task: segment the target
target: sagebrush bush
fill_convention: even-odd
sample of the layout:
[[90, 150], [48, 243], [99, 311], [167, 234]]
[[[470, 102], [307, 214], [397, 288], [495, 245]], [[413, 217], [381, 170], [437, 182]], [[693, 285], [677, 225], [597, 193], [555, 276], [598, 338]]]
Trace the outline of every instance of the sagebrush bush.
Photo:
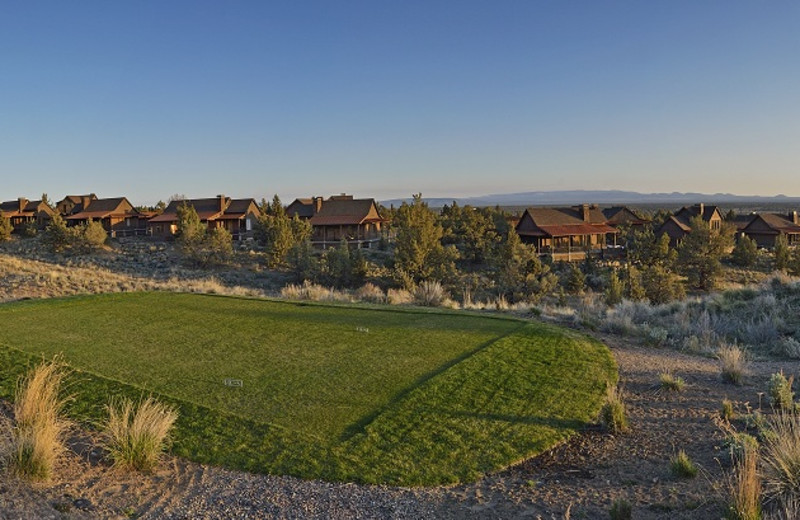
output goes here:
[[682, 478], [692, 478], [696, 476], [698, 471], [698, 468], [684, 450], [680, 450], [677, 454], [670, 459], [670, 470], [674, 476]]
[[105, 426], [106, 448], [115, 465], [119, 467], [147, 472], [156, 467], [160, 456], [166, 446], [170, 432], [178, 416], [177, 411], [173, 408], [150, 397], [136, 404], [128, 398], [108, 405], [108, 418]]
[[747, 361], [745, 352], [736, 345], [722, 345], [717, 351], [716, 356], [720, 364], [721, 377], [723, 381], [737, 385], [741, 385], [747, 373]]
[[762, 519], [761, 494], [761, 481], [758, 469], [758, 450], [750, 448], [745, 450], [740, 458], [736, 459], [733, 472], [728, 482], [729, 504], [726, 516], [729, 520], [758, 520]]
[[606, 430], [613, 433], [619, 433], [627, 431], [629, 427], [624, 399], [623, 391], [616, 386], [608, 385], [606, 395], [606, 401], [601, 410], [601, 423]]
[[786, 411], [792, 411], [794, 407], [794, 394], [792, 388], [793, 380], [794, 376], [791, 376], [787, 379], [782, 372], [772, 374], [769, 383], [768, 391], [772, 407], [779, 410]]
[[60, 396], [62, 384], [67, 372], [63, 363], [57, 358], [50, 362], [44, 362], [31, 370], [18, 384], [13, 408], [14, 420], [12, 431], [12, 445], [9, 463], [11, 470], [20, 477], [34, 481], [45, 481], [50, 479], [57, 458], [64, 448], [64, 434], [68, 424], [62, 416], [62, 410], [66, 399]]

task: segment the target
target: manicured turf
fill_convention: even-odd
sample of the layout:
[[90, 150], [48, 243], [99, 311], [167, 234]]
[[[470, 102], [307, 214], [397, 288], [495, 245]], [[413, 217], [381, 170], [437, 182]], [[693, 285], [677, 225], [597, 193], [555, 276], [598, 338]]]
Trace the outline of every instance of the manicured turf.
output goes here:
[[[0, 306], [0, 394], [11, 395], [15, 378], [33, 356], [62, 354], [75, 369], [73, 414], [81, 420], [99, 420], [108, 395], [154, 393], [182, 408], [173, 451], [193, 459], [245, 469], [335, 480], [414, 485], [465, 481], [543, 450], [581, 428], [598, 411], [606, 383], [617, 376], [608, 349], [590, 339], [551, 326], [461, 313], [358, 308], [171, 293], [134, 293], [19, 302]], [[224, 386], [226, 377], [243, 381], [241, 387]]]

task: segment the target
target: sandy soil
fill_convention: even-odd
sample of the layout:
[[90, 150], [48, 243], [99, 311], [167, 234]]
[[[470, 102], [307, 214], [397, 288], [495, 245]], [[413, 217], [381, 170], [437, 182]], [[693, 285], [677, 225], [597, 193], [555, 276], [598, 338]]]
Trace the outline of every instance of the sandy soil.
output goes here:
[[[167, 456], [157, 473], [147, 476], [116, 471], [105, 463], [94, 438], [82, 431], [75, 431], [53, 482], [35, 487], [6, 477], [0, 484], [0, 518], [453, 518], [564, 518], [568, 509], [571, 518], [607, 518], [612, 501], [622, 497], [634, 505], [634, 518], [721, 518], [723, 511], [723, 484], [730, 465], [722, 442], [725, 436], [715, 421], [722, 398], [734, 400], [739, 412], [758, 407], [759, 393], [765, 389], [770, 374], [781, 369], [788, 374], [798, 372], [800, 362], [755, 362], [745, 386], [737, 387], [720, 382], [715, 360], [641, 346], [621, 338], [601, 336], [613, 350], [627, 396], [631, 432], [615, 436], [593, 428], [549, 452], [471, 484], [445, 488], [406, 489], [304, 481], [287, 477], [256, 475], [204, 466]], [[669, 458], [683, 448], [701, 468], [700, 476], [689, 480], [674, 478], [669, 471]], [[662, 371], [683, 377], [688, 387], [681, 393], [664, 392], [657, 387]]]

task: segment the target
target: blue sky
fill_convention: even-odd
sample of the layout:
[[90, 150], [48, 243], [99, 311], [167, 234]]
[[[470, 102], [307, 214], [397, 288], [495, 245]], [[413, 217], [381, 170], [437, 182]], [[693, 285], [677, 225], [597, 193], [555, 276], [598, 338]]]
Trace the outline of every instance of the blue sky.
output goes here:
[[31, 2], [0, 3], [0, 199], [94, 191], [100, 196], [126, 195], [135, 203], [153, 203], [172, 194], [292, 197], [343, 192], [386, 198], [422, 191], [426, 196], [455, 196], [552, 189], [616, 189], [800, 195], [800, 2], [672, 1], [608, 2], [539, 1], [325, 1], [249, 2], [223, 1]]

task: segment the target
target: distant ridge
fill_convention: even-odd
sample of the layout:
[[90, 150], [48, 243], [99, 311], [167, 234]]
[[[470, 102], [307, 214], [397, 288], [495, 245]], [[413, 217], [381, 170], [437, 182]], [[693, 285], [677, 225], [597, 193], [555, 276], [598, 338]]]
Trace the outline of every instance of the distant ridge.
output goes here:
[[[521, 207], [530, 206], [565, 205], [591, 203], [603, 205], [618, 204], [658, 204], [681, 205], [698, 203], [729, 204], [767, 204], [772, 203], [785, 204], [800, 203], [800, 197], [788, 197], [782, 194], [774, 196], [753, 196], [724, 193], [707, 194], [690, 192], [686, 193], [675, 192], [669, 193], [643, 193], [619, 190], [568, 190], [564, 191], [537, 191], [467, 197], [450, 197], [422, 198], [431, 207], [441, 207], [454, 201], [460, 205]], [[386, 206], [393, 205], [398, 206], [404, 201], [409, 202], [413, 199], [409, 197], [404, 199], [393, 199], [380, 202]]]

